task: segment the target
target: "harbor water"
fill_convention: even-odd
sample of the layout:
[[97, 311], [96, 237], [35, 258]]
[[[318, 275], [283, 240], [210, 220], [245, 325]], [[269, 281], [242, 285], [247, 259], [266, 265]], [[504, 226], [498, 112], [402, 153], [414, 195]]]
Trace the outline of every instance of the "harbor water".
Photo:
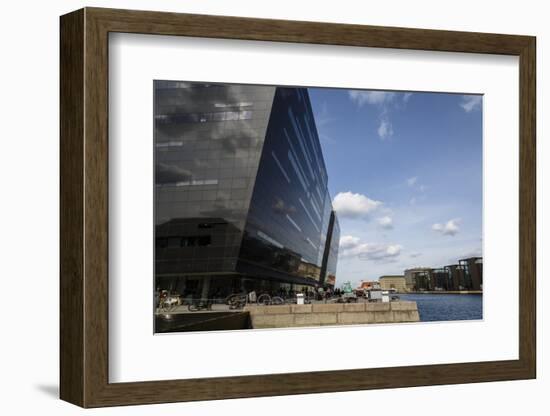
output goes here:
[[483, 296], [480, 294], [399, 294], [400, 299], [404, 300], [417, 302], [421, 322], [436, 321], [473, 320], [479, 320], [483, 318], [482, 313], [482, 303]]

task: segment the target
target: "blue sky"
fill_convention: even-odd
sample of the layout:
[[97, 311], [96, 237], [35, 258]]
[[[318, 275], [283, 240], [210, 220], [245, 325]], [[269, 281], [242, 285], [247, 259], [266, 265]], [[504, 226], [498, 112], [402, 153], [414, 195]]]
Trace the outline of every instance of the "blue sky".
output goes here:
[[405, 268], [417, 266], [436, 267], [454, 263], [461, 257], [482, 254], [482, 97], [478, 95], [431, 93], [411, 93], [357, 90], [310, 88], [309, 92], [329, 176], [329, 187], [341, 226], [340, 253], [337, 274], [338, 286], [347, 280], [357, 283], [362, 280], [375, 280], [383, 274], [402, 274]]

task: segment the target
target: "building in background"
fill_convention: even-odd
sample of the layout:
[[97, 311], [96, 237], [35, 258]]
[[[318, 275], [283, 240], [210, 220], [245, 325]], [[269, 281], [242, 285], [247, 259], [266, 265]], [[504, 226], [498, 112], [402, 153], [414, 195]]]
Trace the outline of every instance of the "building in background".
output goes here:
[[431, 268], [423, 267], [418, 267], [405, 270], [404, 273], [406, 287], [408, 291], [412, 291], [429, 290]]
[[462, 273], [460, 272], [460, 268], [458, 264], [451, 264], [453, 265], [448, 265], [444, 267], [445, 270], [448, 276], [448, 278], [450, 282], [451, 290], [461, 290]]
[[446, 291], [453, 290], [452, 285], [452, 280], [446, 268], [435, 268], [431, 269], [430, 276], [430, 289], [435, 290]]
[[400, 293], [404, 293], [409, 291], [407, 288], [405, 277], [404, 275], [386, 275], [379, 278], [380, 286], [381, 290], [387, 290], [394, 289]]
[[468, 258], [459, 260], [459, 270], [463, 273], [464, 289], [478, 291], [482, 290], [483, 278], [483, 257], [472, 257]]
[[328, 179], [307, 90], [302, 88], [285, 88], [261, 86], [155, 81], [155, 279], [157, 288], [176, 291], [185, 296], [206, 298], [219, 297], [242, 291], [273, 292], [296, 290], [335, 285], [339, 235], [338, 219], [333, 211], [327, 185]]
[[357, 289], [362, 290], [380, 290], [381, 288], [380, 282], [378, 281], [361, 281]]
[[405, 278], [407, 290], [412, 291], [466, 291], [481, 292], [483, 280], [483, 257], [472, 257], [459, 260], [457, 264], [453, 264], [438, 268], [424, 268], [426, 267], [413, 268], [405, 270]]

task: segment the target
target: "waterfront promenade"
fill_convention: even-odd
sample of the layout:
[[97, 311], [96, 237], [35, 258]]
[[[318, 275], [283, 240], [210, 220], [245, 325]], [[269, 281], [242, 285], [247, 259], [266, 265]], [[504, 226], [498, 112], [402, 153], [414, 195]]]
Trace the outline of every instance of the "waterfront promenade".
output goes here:
[[181, 305], [168, 312], [157, 311], [155, 321], [156, 332], [180, 332], [214, 330], [254, 329], [277, 328], [331, 326], [392, 323], [419, 322], [420, 317], [416, 302], [412, 301], [370, 302], [360, 298], [357, 302], [347, 303], [317, 301], [309, 304], [299, 305], [295, 304], [269, 305], [247, 304], [242, 309], [229, 309], [228, 305], [218, 304], [212, 305], [212, 310], [188, 311], [187, 305]]

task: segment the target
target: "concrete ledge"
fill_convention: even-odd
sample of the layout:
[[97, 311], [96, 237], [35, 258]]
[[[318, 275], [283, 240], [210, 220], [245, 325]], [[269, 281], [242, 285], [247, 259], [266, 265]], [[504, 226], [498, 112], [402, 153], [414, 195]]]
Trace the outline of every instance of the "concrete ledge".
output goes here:
[[391, 307], [391, 310], [396, 311], [410, 311], [417, 310], [417, 307], [416, 302], [412, 301], [400, 301], [398, 302], [394, 302], [390, 303]]
[[290, 305], [291, 307], [291, 313], [297, 313], [295, 314], [302, 313], [311, 313], [312, 311], [312, 306], [314, 305], [309, 304], [307, 305]]
[[253, 328], [267, 328], [288, 327], [292, 327], [294, 323], [294, 314], [266, 314], [254, 316], [251, 313], [251, 322]]
[[338, 319], [338, 323], [343, 324], [365, 324], [374, 323], [374, 314], [370, 313], [360, 312], [343, 312], [338, 314], [337, 319]]
[[265, 314], [265, 307], [263, 306], [250, 305], [246, 305], [243, 309], [244, 312], [250, 312], [251, 315], [261, 315]]
[[299, 314], [295, 315], [294, 320], [295, 326], [310, 326], [329, 325], [337, 323], [337, 314], [323, 313], [318, 314], [310, 313], [308, 314]]
[[365, 312], [365, 307], [366, 303], [360, 302], [358, 303], [350, 303], [344, 304], [344, 309], [343, 307], [344, 312]]
[[420, 320], [418, 311], [417, 310], [411, 311], [394, 311], [393, 314], [393, 318], [395, 322], [417, 322]]
[[266, 306], [259, 306], [265, 308], [265, 314], [286, 314], [291, 313], [291, 305], [270, 305]]
[[342, 325], [384, 323], [417, 322], [420, 320], [416, 302], [367, 303], [360, 302], [347, 304], [339, 303], [302, 305], [247, 305], [243, 310], [249, 312], [253, 328], [311, 327], [326, 325]]
[[395, 322], [393, 313], [390, 311], [376, 311], [378, 312], [374, 312], [374, 322], [377, 323], [390, 323]]
[[333, 313], [340, 312], [344, 310], [344, 304], [340, 303], [329, 303], [325, 304], [313, 304], [312, 307], [312, 312], [315, 313]]
[[386, 303], [378, 302], [375, 302], [371, 303], [366, 303], [365, 306], [365, 310], [368, 311], [389, 311], [391, 307], [390, 302]]

